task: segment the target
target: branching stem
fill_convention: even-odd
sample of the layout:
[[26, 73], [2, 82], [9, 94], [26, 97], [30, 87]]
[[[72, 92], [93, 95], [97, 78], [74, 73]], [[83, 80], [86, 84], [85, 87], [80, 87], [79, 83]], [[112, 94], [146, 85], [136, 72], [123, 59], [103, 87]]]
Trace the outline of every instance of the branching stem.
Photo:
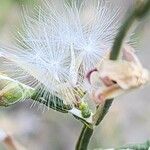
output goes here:
[[[137, 7], [132, 11], [123, 24], [120, 29], [120, 30], [117, 35], [114, 42], [111, 53], [110, 54], [110, 60], [117, 60], [118, 57], [120, 53], [121, 47], [126, 36], [126, 35], [134, 22], [136, 19], [140, 19], [144, 17], [148, 12], [150, 9], [150, 0], [141, 0], [137, 5]], [[88, 145], [91, 137], [92, 137], [93, 131], [85, 125], [84, 126], [80, 135], [79, 139], [77, 143], [76, 150], [87, 150]], [[92, 126], [97, 125], [99, 125], [107, 113], [113, 101], [113, 99], [109, 100], [107, 100], [103, 106], [104, 107], [100, 106], [97, 109], [96, 115], [95, 113], [96, 119], [95, 124]], [[101, 109], [102, 111], [99, 110]]]

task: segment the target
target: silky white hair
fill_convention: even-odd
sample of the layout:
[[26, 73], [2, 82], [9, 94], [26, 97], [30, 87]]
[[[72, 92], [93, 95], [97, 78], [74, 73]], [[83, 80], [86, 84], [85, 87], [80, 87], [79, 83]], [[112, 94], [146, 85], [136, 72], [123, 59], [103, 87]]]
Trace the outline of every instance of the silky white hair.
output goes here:
[[115, 2], [114, 4], [106, 0], [74, 0], [70, 1], [64, 0], [44, 0], [43, 6], [36, 8], [36, 11], [31, 15], [25, 10], [22, 15], [23, 21], [23, 31], [18, 33], [19, 37], [13, 47], [9, 47], [1, 46], [0, 51], [2, 63], [0, 67], [1, 72], [5, 73], [10, 77], [20, 82], [28, 85], [34, 88], [38, 88], [40, 93], [47, 99], [52, 98], [51, 94], [62, 99], [64, 103], [71, 104], [80, 100], [79, 93], [78, 93], [80, 89], [83, 93], [86, 89], [84, 86], [84, 78], [87, 72], [95, 66], [111, 48], [112, 44], [124, 17], [126, 9], [123, 7], [124, 3], [120, 1], [119, 6]]

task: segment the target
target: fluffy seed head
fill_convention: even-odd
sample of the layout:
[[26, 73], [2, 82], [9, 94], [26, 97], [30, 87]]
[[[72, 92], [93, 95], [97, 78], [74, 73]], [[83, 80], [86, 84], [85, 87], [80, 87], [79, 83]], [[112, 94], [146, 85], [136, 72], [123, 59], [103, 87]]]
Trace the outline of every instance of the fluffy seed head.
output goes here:
[[118, 6], [107, 1], [99, 0], [87, 0], [67, 2], [66, 0], [48, 0], [43, 3], [42, 8], [38, 7], [36, 11], [31, 16], [25, 10], [22, 16], [23, 16], [23, 32], [18, 32], [19, 34], [18, 42], [11, 48], [5, 46], [0, 48], [2, 66], [0, 66], [0, 70], [12, 78], [22, 83], [24, 83], [34, 88], [41, 88], [40, 92], [43, 93], [43, 91], [50, 91], [47, 93], [45, 92], [45, 97], [52, 98], [48, 93], [59, 97], [66, 103], [71, 104], [80, 101], [86, 89], [84, 86], [84, 78], [86, 73], [96, 65], [111, 47], [123, 16], [123, 10], [119, 9]]

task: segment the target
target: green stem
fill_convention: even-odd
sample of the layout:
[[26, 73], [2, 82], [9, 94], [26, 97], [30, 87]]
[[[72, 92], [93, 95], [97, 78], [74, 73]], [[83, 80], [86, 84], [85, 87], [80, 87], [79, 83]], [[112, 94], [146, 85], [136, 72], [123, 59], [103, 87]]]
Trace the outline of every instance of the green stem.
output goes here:
[[[133, 11], [127, 18], [121, 27], [119, 32], [116, 37], [113, 45], [112, 50], [110, 54], [110, 60], [117, 60], [118, 57], [121, 49], [122, 43], [123, 45], [123, 40], [125, 39], [126, 35], [128, 32], [130, 28], [135, 21], [135, 20], [140, 19], [143, 17], [149, 12], [150, 8], [150, 0], [144, 1], [145, 0], [141, 0], [137, 5], [137, 6]], [[130, 13], [130, 10], [129, 11]]]
[[116, 37], [114, 44], [112, 48], [112, 50], [110, 54], [110, 60], [117, 60], [118, 57], [120, 52], [121, 47], [125, 37], [126, 37], [126, 35], [131, 26], [135, 20], [135, 12], [131, 14], [124, 23], [120, 29], [119, 33]]
[[[107, 100], [104, 104], [102, 108], [100, 108], [101, 110], [101, 112], [99, 114], [97, 120], [96, 118], [96, 122], [95, 125], [98, 126], [104, 118], [107, 113], [108, 112], [110, 107], [111, 107], [113, 100], [112, 98], [111, 100]], [[98, 110], [99, 108], [100, 107], [97, 108]]]
[[93, 134], [93, 129], [88, 127], [87, 125], [84, 125], [82, 129], [82, 131], [78, 140], [76, 146], [75, 150], [87, 150], [88, 145], [90, 141], [91, 137]]
[[[131, 15], [129, 15], [121, 27], [119, 32], [116, 37], [113, 45], [112, 50], [110, 54], [110, 60], [117, 60], [118, 56], [119, 58], [119, 52], [120, 54], [121, 47], [126, 36], [130, 28], [136, 19], [139, 19], [145, 16], [148, 12], [150, 8], [150, 0], [144, 1], [139, 2], [138, 6], [131, 13]], [[89, 128], [88, 126], [84, 125], [80, 136], [76, 146], [76, 150], [87, 150], [87, 147], [89, 143], [90, 139], [91, 138], [93, 133], [93, 129]], [[109, 100], [107, 100], [103, 106], [99, 106], [97, 109], [97, 113], [96, 111], [95, 116], [96, 120], [94, 121], [95, 125], [99, 125], [107, 113], [113, 101], [113, 99]]]
[[[141, 19], [139, 18], [143, 17], [149, 12], [150, 8], [150, 0], [146, 0], [148, 1], [143, 1], [139, 2], [138, 6], [135, 8], [131, 14], [132, 15], [129, 15], [121, 27], [120, 30], [117, 35], [114, 42], [111, 53], [110, 54], [110, 60], [117, 60], [119, 56], [121, 48], [121, 47], [126, 36], [129, 30], [133, 24], [136, 19]], [[103, 108], [102, 109], [103, 111], [99, 113], [99, 114], [98, 123], [97, 121], [96, 125], [100, 124], [100, 123], [103, 119], [107, 113], [113, 101], [113, 99], [111, 100], [106, 100], [106, 101]]]

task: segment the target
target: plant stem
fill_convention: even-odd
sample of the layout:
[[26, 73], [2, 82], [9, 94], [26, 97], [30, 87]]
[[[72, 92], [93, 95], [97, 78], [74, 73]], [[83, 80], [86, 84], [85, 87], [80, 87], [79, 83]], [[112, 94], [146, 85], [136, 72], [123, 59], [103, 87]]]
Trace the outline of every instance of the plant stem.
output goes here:
[[135, 12], [131, 14], [124, 23], [120, 29], [119, 34], [117, 35], [113, 45], [112, 50], [110, 54], [110, 60], [117, 60], [117, 59], [119, 55], [122, 44], [127, 33], [129, 29], [135, 20]]
[[[138, 3], [136, 8], [131, 13], [127, 18], [121, 27], [119, 32], [116, 37], [113, 45], [112, 50], [110, 54], [110, 60], [117, 60], [118, 57], [120, 52], [121, 47], [123, 43], [123, 41], [130, 28], [136, 19], [141, 19], [143, 17], [149, 12], [150, 8], [150, 0], [140, 0]], [[130, 10], [129, 11], [130, 13]]]
[[[81, 133], [77, 142], [75, 150], [87, 150], [88, 145], [93, 134], [94, 130], [93, 127], [92, 129], [90, 125], [90, 127], [85, 124], [84, 125], [82, 129]], [[95, 117], [98, 117], [94, 119], [96, 119], [96, 122], [93, 124], [97, 126], [103, 119], [107, 113], [110, 107], [112, 102], [114, 101], [112, 100], [108, 100], [110, 101], [106, 101], [106, 103], [99, 109], [100, 108], [96, 108], [100, 110], [100, 112], [97, 112], [97, 115], [99, 115]]]
[[[130, 28], [136, 19], [139, 19], [145, 16], [148, 12], [150, 8], [150, 0], [144, 1], [145, 0], [141, 1], [140, 1], [136, 8], [135, 8], [127, 18], [121, 27], [120, 30], [117, 35], [114, 42], [111, 53], [110, 54], [110, 60], [117, 60], [118, 57], [121, 49], [121, 47], [126, 36]], [[88, 126], [84, 125], [84, 126], [81, 133], [76, 146], [76, 150], [87, 150], [88, 145], [93, 133], [93, 129], [89, 128]], [[110, 108], [113, 101], [113, 99], [109, 100], [107, 100], [103, 106], [99, 106], [95, 115], [96, 116], [96, 120], [94, 125], [99, 125], [107, 113], [109, 109]]]
[[[142, 1], [138, 3], [138, 5], [131, 13], [127, 18], [121, 27], [119, 32], [116, 37], [113, 45], [112, 50], [110, 54], [110, 60], [117, 60], [120, 53], [121, 47], [123, 43], [123, 41], [125, 38], [129, 30], [133, 24], [136, 19], [141, 19], [139, 18], [143, 17], [149, 12], [150, 8], [150, 0], [146, 0], [148, 1]], [[96, 124], [96, 125], [100, 124], [100, 123], [103, 119], [107, 113], [113, 101], [113, 99], [111, 100], [106, 100], [105, 104], [102, 106], [105, 106], [101, 109], [104, 111], [100, 112], [98, 120]]]
[[[141, 19], [139, 18], [143, 17], [149, 12], [150, 8], [150, 0], [146, 0], [148, 1], [143, 1], [139, 2], [137, 7], [135, 8], [127, 18], [121, 27], [120, 30], [117, 35], [114, 42], [111, 53], [110, 54], [110, 60], [117, 60], [120, 53], [121, 47], [123, 43], [123, 41], [125, 38], [129, 30], [135, 21], [137, 19]], [[103, 119], [107, 113], [109, 109], [110, 108], [113, 101], [113, 99], [111, 100], [106, 100], [105, 104], [102, 106], [105, 106], [101, 109], [103, 110], [99, 115], [98, 121], [97, 121], [96, 125], [99, 125], [100, 123]]]
[[[110, 107], [111, 107], [113, 100], [112, 98], [111, 100], [107, 100], [102, 107], [101, 109], [100, 107], [101, 111], [99, 114], [97, 120], [96, 118], [96, 122], [95, 125], [98, 126], [104, 118], [107, 113], [108, 112]], [[99, 109], [99, 108], [98, 107], [98, 109]]]
[[93, 134], [93, 128], [90, 128], [86, 125], [84, 125], [81, 132], [80, 136], [77, 142], [75, 150], [87, 150], [88, 145], [90, 141], [91, 137]]

